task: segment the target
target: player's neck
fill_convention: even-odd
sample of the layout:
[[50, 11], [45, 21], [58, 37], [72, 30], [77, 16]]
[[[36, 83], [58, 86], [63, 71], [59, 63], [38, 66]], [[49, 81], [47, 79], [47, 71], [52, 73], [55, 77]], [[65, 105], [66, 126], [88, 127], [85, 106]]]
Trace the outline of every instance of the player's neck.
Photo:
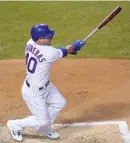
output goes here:
[[36, 44], [41, 45], [51, 45], [51, 39], [46, 39], [40, 38], [42, 39], [37, 39], [39, 40], [35, 41]]
[[52, 44], [48, 44], [43, 42], [35, 41], [36, 44], [45, 46], [46, 45], [50, 45]]

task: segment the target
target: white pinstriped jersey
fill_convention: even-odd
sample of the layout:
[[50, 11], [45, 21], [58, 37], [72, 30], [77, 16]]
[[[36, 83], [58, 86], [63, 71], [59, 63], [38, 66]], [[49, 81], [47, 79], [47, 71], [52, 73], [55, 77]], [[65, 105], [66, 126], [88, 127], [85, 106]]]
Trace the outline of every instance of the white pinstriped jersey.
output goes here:
[[51, 46], [47, 45], [39, 45], [35, 43], [31, 38], [27, 43], [25, 50], [26, 62], [27, 70], [26, 75], [26, 79], [30, 84], [33, 87], [40, 87], [45, 85], [50, 79], [50, 71], [52, 62], [53, 62], [62, 58], [63, 56], [63, 52], [59, 49], [57, 49]]

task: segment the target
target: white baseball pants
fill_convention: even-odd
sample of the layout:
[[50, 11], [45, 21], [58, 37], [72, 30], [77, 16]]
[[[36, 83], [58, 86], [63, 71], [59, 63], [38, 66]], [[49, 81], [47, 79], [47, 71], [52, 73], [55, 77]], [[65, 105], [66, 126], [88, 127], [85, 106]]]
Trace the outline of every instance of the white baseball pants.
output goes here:
[[38, 89], [34, 91], [34, 89], [30, 87], [30, 89], [26, 84], [26, 82], [25, 81], [22, 87], [22, 95], [28, 107], [32, 114], [32, 116], [27, 117], [23, 119], [13, 120], [9, 120], [11, 121], [13, 125], [15, 130], [21, 130], [24, 128], [31, 127], [35, 128], [38, 134], [43, 134], [45, 135], [51, 132], [51, 125], [58, 115], [61, 110], [63, 109], [66, 104], [66, 100], [65, 99], [58, 90], [52, 83], [49, 83], [47, 87], [44, 89], [40, 91]]

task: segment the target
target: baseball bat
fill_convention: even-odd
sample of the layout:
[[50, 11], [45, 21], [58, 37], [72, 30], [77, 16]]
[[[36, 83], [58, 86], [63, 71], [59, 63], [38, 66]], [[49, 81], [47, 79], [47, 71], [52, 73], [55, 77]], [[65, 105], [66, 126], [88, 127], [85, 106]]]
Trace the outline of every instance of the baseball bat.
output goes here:
[[99, 25], [83, 40], [85, 42], [93, 35], [100, 29], [103, 27], [113, 19], [122, 9], [121, 7], [118, 7], [112, 11]]

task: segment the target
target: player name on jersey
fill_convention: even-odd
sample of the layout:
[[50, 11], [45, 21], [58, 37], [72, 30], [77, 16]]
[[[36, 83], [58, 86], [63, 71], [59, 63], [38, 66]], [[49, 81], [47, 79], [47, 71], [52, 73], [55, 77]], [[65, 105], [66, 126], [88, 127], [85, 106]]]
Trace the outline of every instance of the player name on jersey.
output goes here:
[[39, 50], [37, 48], [30, 44], [28, 44], [26, 48], [27, 53], [28, 52], [31, 52], [39, 61], [40, 62], [46, 61], [47, 60], [43, 57], [43, 53], [42, 55]]

